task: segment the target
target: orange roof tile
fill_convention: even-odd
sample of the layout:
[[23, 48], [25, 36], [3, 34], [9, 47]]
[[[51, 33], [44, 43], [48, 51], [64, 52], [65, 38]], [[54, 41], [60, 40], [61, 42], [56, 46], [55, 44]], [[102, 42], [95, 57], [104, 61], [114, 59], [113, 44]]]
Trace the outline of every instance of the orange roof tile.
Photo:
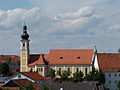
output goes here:
[[23, 87], [28, 86], [26, 85], [32, 84], [35, 89], [35, 90], [39, 90], [40, 89], [40, 85], [38, 83], [29, 81], [30, 80], [24, 79], [17, 79], [15, 80], [11, 80], [13, 81], [19, 85]]
[[59, 64], [64, 65], [91, 65], [92, 61], [92, 58], [94, 54], [94, 49], [54, 49], [50, 50], [49, 54], [43, 55], [43, 57], [40, 55], [31, 55], [30, 57], [30, 61], [29, 66], [41, 64], [45, 64], [44, 61], [49, 62], [48, 64], [51, 65], [61, 65]]
[[15, 55], [0, 55], [0, 59], [3, 60], [8, 60], [15, 61], [19, 61], [20, 59], [20, 57]]
[[0, 60], [0, 63], [5, 63], [5, 61], [4, 60]]
[[35, 72], [18, 72], [34, 80], [51, 80], [51, 79], [44, 77], [41, 75]]
[[98, 53], [97, 56], [98, 60], [98, 64], [100, 68], [103, 72], [116, 72], [120, 71], [120, 54], [118, 53]]
[[43, 54], [39, 55], [30, 55], [29, 66], [38, 65], [45, 65], [46, 64], [45, 55]]
[[58, 65], [62, 64], [60, 65], [82, 65], [86, 64], [91, 65], [92, 61], [92, 58], [94, 53], [94, 49], [64, 49], [66, 50], [62, 49], [54, 49], [50, 50], [50, 51], [48, 59], [50, 65], [58, 64]]

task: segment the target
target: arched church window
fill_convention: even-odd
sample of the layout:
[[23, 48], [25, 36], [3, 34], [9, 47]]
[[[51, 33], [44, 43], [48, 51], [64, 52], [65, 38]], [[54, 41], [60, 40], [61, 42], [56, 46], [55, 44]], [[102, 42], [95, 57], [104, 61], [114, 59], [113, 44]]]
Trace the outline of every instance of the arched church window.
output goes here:
[[76, 72], [79, 72], [79, 68], [76, 68]]
[[25, 49], [25, 43], [23, 43], [23, 49]]
[[85, 75], [87, 75], [87, 68], [85, 68]]

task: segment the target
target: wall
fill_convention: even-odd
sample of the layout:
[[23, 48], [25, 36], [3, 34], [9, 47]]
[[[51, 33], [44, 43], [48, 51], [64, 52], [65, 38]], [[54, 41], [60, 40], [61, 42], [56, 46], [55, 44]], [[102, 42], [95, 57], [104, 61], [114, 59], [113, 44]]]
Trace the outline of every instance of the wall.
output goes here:
[[106, 78], [105, 82], [105, 86], [106, 88], [110, 88], [110, 90], [115, 90], [116, 88], [116, 86], [118, 82], [120, 79], [120, 72], [105, 72], [105, 78]]

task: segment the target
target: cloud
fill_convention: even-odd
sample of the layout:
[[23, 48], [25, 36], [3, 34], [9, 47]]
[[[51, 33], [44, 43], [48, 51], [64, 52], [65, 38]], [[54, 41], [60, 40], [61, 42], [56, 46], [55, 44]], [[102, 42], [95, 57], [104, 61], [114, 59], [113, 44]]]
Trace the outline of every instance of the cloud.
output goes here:
[[84, 31], [82, 32], [86, 31], [91, 28], [94, 28], [95, 26], [103, 21], [103, 17], [99, 15], [97, 15], [96, 16], [95, 11], [93, 7], [85, 7], [81, 8], [77, 11], [63, 14], [59, 14], [59, 15], [55, 17], [55, 20], [58, 22], [56, 23], [59, 29], [60, 28], [63, 30], [67, 30], [69, 32]]
[[41, 19], [39, 18], [41, 18], [43, 14], [41, 14], [41, 11], [39, 7], [34, 7], [36, 8], [29, 9], [29, 10], [18, 8], [17, 9], [4, 11], [0, 10], [0, 27], [6, 28], [10, 28], [16, 26], [14, 25], [19, 25], [21, 23], [25, 20], [28, 22], [33, 23], [33, 22], [37, 22], [37, 21]]
[[85, 17], [89, 17], [93, 15], [94, 14], [94, 10], [93, 7], [82, 7], [84, 8], [80, 8], [78, 11], [74, 12], [71, 12], [63, 14], [60, 14], [56, 17], [65, 19], [68, 18], [68, 19], [71, 18], [71, 19], [74, 18]]
[[[19, 51], [19, 46], [18, 48], [21, 33], [23, 32], [21, 31], [24, 19], [26, 20], [28, 27], [28, 31], [30, 35], [31, 52], [39, 52], [41, 48], [42, 49], [46, 49], [47, 50], [55, 48], [75, 48], [79, 47], [84, 48], [91, 48], [95, 45], [99, 45], [99, 47], [107, 47], [107, 44], [101, 46], [101, 42], [106, 43], [108, 43], [107, 42], [109, 38], [105, 36], [111, 36], [111, 32], [107, 33], [107, 30], [105, 31], [106, 27], [107, 28], [106, 23], [103, 23], [104, 17], [98, 14], [100, 14], [101, 13], [96, 13], [96, 9], [93, 7], [84, 7], [77, 10], [72, 10], [69, 12], [62, 13], [54, 16], [49, 16], [44, 13], [40, 7], [36, 7], [31, 9], [27, 9], [17, 8], [18, 9], [3, 11], [5, 10], [0, 10], [0, 40], [5, 42], [1, 44], [1, 46], [0, 50], [2, 50], [3, 47], [7, 45], [10, 45], [6, 47], [5, 47], [6, 52], [11, 53], [11, 52], [15, 52], [15, 53]], [[114, 25], [110, 27], [111, 30], [117, 28], [115, 29], [119, 29], [119, 24], [114, 26]], [[111, 43], [112, 42], [109, 42], [109, 46]], [[5, 33], [7, 30], [7, 34]], [[11, 49], [10, 51], [7, 49]], [[110, 26], [109, 24], [108, 27]]]
[[108, 29], [113, 30], [120, 30], [120, 25], [113, 25]]

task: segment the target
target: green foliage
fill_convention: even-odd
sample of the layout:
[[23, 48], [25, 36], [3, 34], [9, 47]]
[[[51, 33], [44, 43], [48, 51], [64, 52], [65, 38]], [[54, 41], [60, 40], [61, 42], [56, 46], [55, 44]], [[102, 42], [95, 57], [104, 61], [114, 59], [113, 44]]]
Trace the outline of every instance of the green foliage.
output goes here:
[[0, 88], [0, 90], [11, 90], [8, 88]]
[[25, 90], [35, 90], [35, 89], [32, 84], [27, 84], [29, 85], [25, 86]]
[[0, 76], [8, 76], [9, 74], [9, 67], [7, 63], [0, 63]]
[[70, 74], [70, 72], [68, 71], [63, 71], [61, 75], [61, 77], [63, 80], [67, 79]]
[[77, 72], [73, 74], [73, 81], [76, 82], [84, 80], [83, 79], [83, 75], [84, 75], [82, 71], [78, 72]]
[[20, 61], [11, 61], [7, 63], [10, 65], [20, 65]]
[[117, 86], [118, 90], [120, 90], [120, 79], [117, 84]]
[[93, 68], [92, 72], [91, 72], [83, 78], [85, 79], [83, 80], [88, 81], [99, 81], [100, 84], [105, 82], [105, 77], [102, 71], [100, 69], [99, 71], [94, 69]]
[[61, 71], [59, 71], [61, 70], [57, 71], [57, 75], [61, 76]]
[[64, 70], [64, 72], [63, 70], [61, 74], [61, 71], [58, 71], [57, 73], [61, 78], [64, 82], [67, 78], [68, 80], [69, 74], [70, 76], [70, 71]]
[[52, 78], [56, 77], [55, 76], [55, 70], [51, 69], [52, 70], [48, 71], [48, 76]]

